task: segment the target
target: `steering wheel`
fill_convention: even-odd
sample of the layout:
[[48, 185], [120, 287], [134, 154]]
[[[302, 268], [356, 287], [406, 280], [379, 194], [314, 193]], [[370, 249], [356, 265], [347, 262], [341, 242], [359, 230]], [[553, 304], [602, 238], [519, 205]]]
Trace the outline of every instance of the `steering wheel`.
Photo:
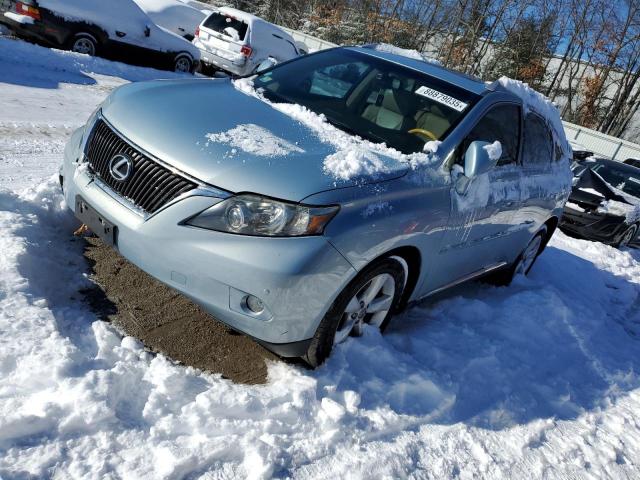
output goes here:
[[430, 131], [425, 129], [417, 128], [415, 128], [407, 131], [411, 134], [423, 135], [431, 139], [432, 140], [437, 141], [438, 139], [436, 135]]

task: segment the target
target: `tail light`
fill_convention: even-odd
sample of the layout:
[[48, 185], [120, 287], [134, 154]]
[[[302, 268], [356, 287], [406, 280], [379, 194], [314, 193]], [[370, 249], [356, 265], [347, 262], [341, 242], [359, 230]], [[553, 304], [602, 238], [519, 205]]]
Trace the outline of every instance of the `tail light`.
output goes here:
[[241, 53], [242, 54], [247, 57], [251, 56], [252, 52], [252, 47], [248, 45], [243, 45], [245, 46], [242, 46], [240, 51]]
[[38, 8], [28, 5], [22, 2], [18, 1], [16, 4], [16, 12], [22, 15], [28, 16], [36, 20], [41, 20], [40, 13]]
[[195, 38], [198, 38], [200, 33], [200, 29], [199, 26], [198, 26], [195, 31], [195, 35], [194, 33]]

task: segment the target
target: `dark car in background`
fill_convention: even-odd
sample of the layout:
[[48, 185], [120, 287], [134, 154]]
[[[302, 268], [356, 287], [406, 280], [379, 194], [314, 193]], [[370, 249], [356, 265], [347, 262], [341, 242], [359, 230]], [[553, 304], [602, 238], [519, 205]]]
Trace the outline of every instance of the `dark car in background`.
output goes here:
[[562, 230], [571, 235], [620, 247], [640, 244], [638, 236], [640, 224], [640, 169], [615, 161], [603, 159], [595, 159], [573, 164], [574, 180], [572, 192], [566, 205], [560, 224]]
[[640, 168], [640, 159], [632, 158], [628, 158], [623, 161], [624, 164], [632, 166], [638, 168]]
[[199, 64], [200, 51], [184, 38], [154, 23], [148, 15], [132, 0], [0, 0], [0, 22], [7, 26], [19, 37], [45, 45], [90, 55], [97, 55], [116, 60], [122, 60], [130, 63], [183, 72], [193, 72]]

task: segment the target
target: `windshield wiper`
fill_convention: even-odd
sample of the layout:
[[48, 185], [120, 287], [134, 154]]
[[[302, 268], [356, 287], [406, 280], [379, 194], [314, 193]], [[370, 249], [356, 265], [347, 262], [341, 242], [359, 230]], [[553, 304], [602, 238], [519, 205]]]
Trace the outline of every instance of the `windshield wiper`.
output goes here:
[[325, 116], [328, 122], [347, 133], [358, 136], [367, 140], [373, 141], [375, 143], [385, 143], [385, 140], [375, 135], [370, 132], [365, 132], [365, 133], [357, 131], [350, 126], [342, 122], [336, 120], [326, 115], [325, 112]]

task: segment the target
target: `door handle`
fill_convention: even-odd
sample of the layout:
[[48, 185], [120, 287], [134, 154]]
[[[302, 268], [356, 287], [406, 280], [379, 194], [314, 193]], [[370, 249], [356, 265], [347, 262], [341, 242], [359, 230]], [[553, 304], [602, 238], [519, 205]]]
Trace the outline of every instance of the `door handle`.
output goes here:
[[121, 31], [117, 31], [115, 32], [118, 37], [121, 38], [127, 35], [126, 34], [126, 33]]

